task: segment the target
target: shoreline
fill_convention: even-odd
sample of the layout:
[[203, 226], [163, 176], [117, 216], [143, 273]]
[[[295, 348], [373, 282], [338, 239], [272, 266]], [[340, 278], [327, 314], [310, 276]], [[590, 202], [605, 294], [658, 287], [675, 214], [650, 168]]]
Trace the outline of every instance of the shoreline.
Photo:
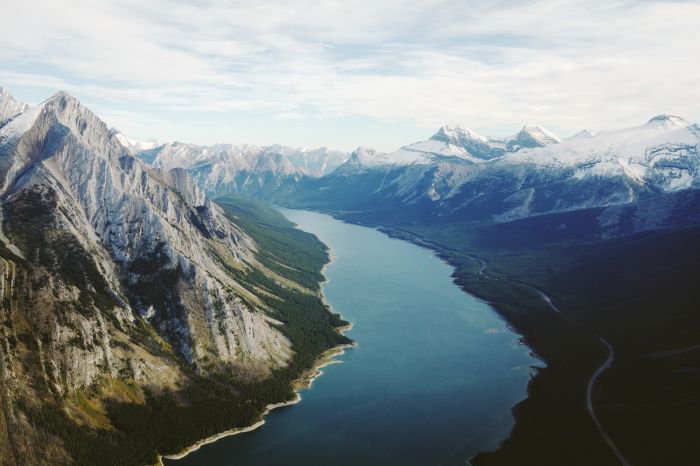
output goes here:
[[[337, 364], [343, 362], [333, 358], [345, 353], [346, 349], [353, 348], [357, 346], [356, 344], [345, 344], [330, 349], [323, 353], [316, 364], [292, 384], [295, 392], [294, 398], [288, 401], [268, 404], [261, 414], [261, 419], [255, 423], [249, 426], [235, 428], [219, 433], [198, 441], [179, 453], [174, 454], [158, 455], [158, 461], [155, 465], [164, 466], [163, 459], [172, 460], [178, 460], [199, 449], [204, 446], [215, 442], [224, 438], [253, 431], [257, 429], [265, 424], [265, 417], [271, 412], [276, 409], [297, 404], [303, 400], [300, 391], [311, 387], [314, 381], [323, 374], [323, 368], [333, 364]], [[353, 327], [351, 324], [341, 328], [343, 333]]]
[[[265, 418], [272, 410], [294, 405], [302, 401], [301, 391], [312, 387], [314, 381], [323, 374], [323, 368], [333, 364], [338, 364], [342, 362], [334, 358], [344, 354], [347, 349], [356, 347], [357, 343], [353, 341], [352, 343], [342, 344], [327, 350], [320, 355], [312, 367], [301, 374], [299, 378], [292, 382], [292, 388], [295, 393], [294, 397], [290, 400], [266, 405], [260, 416], [259, 420], [253, 424], [245, 427], [237, 427], [213, 435], [198, 441], [178, 453], [172, 454], [158, 454], [156, 466], [165, 466], [163, 460], [179, 460], [207, 445], [227, 437], [250, 432], [259, 428], [265, 424]], [[329, 249], [329, 261], [323, 265], [321, 272], [325, 278], [321, 285], [329, 282], [324, 273], [327, 267], [336, 260]], [[343, 335], [354, 327], [349, 321], [347, 324], [336, 328], [337, 333]], [[332, 313], [333, 309], [327, 302], [321, 286], [320, 296]]]
[[[497, 447], [493, 449], [480, 451], [467, 459], [466, 464], [470, 466], [481, 464], [483, 455], [500, 452], [506, 443], [512, 440], [517, 427], [521, 427], [526, 417], [522, 415], [523, 409], [535, 400], [533, 396], [535, 386], [545, 372], [551, 368], [552, 362], [549, 358], [537, 352], [530, 343], [533, 335], [525, 331], [518, 330], [505, 311], [496, 303], [489, 301], [476, 289], [457, 282], [457, 277], [453, 275], [453, 283], [464, 292], [473, 296], [490, 306], [495, 314], [498, 315], [512, 333], [518, 336], [517, 343], [529, 349], [529, 355], [541, 363], [530, 365], [531, 375], [527, 384], [525, 397], [510, 407], [514, 422], [508, 435], [502, 439]], [[370, 226], [392, 238], [399, 239], [430, 250], [441, 260], [457, 271], [460, 266], [450, 253], [453, 249], [443, 246], [416, 233], [387, 225], [377, 224], [364, 225]], [[609, 368], [614, 358], [614, 350], [607, 341], [598, 335], [594, 334], [609, 349], [608, 358], [597, 368], [587, 385], [587, 409], [600, 435], [622, 466], [626, 466], [630, 464], [604, 429], [598, 419], [590, 400], [593, 385], [602, 372]], [[540, 296], [556, 313], [561, 314], [560, 310], [553, 304], [550, 297], [538, 289], [517, 280], [488, 277], [492, 280], [504, 280], [505, 283], [524, 284], [535, 290]], [[472, 254], [465, 255], [478, 264], [477, 275], [486, 276], [485, 271], [488, 264], [481, 258]], [[363, 224], [345, 220], [330, 213], [334, 218], [350, 223]]]
[[[506, 441], [512, 438], [514, 430], [519, 422], [518, 411], [522, 405], [531, 399], [531, 391], [533, 384], [543, 371], [550, 367], [551, 362], [534, 350], [528, 342], [529, 338], [526, 334], [519, 332], [504, 313], [500, 310], [498, 306], [480, 295], [478, 291], [469, 289], [457, 282], [454, 273], [451, 280], [461, 291], [474, 297], [489, 306], [492, 310], [504, 323], [507, 329], [515, 335], [517, 343], [527, 348], [531, 357], [542, 365], [530, 365], [531, 375], [525, 390], [525, 396], [511, 407], [510, 411], [513, 417], [513, 425], [507, 436], [503, 438], [495, 449], [478, 452], [467, 459], [465, 464], [472, 466], [479, 456], [490, 451], [498, 451]], [[305, 209], [315, 212], [328, 215], [335, 219], [348, 224], [371, 228], [393, 239], [407, 242], [432, 252], [437, 258], [457, 272], [459, 266], [449, 254], [450, 249], [442, 246], [415, 233], [387, 225], [370, 223], [364, 223], [343, 218], [339, 213], [320, 209]], [[469, 255], [472, 260], [479, 263], [480, 268], [476, 273], [483, 276], [487, 264], [481, 259], [475, 256]]]

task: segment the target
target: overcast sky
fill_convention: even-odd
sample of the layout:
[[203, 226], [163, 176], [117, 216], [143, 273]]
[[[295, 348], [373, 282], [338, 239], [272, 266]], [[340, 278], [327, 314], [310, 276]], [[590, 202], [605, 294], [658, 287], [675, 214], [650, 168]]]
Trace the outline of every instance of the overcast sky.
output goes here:
[[386, 150], [429, 137], [442, 124], [462, 124], [484, 134], [502, 135], [516, 132], [524, 123], [541, 124], [566, 137], [584, 128], [599, 129], [639, 125], [658, 113], [678, 114], [692, 121], [700, 121], [700, 2], [656, 1], [450, 1], [428, 0], [253, 1], [71, 0], [1, 0], [4, 19], [0, 34], [0, 84], [25, 101], [35, 104], [59, 90], [70, 92], [131, 138], [196, 142], [275, 143], [306, 147], [327, 146], [346, 150], [362, 144]]

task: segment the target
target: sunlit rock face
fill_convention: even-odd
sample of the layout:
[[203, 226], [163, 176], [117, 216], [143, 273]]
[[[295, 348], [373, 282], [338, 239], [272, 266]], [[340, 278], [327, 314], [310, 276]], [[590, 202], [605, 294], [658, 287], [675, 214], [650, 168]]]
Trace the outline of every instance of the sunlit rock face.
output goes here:
[[[89, 386], [104, 376], [123, 377], [160, 387], [175, 386], [184, 379], [177, 359], [203, 373], [229, 365], [262, 375], [287, 363], [292, 353], [289, 342], [280, 330], [282, 324], [268, 317], [240, 287], [230, 270], [246, 270], [254, 261], [255, 243], [228, 219], [184, 169], [155, 169], [142, 163], [99, 118], [69, 95], [62, 92], [34, 107], [25, 106], [4, 91], [0, 92], [0, 181], [2, 200], [0, 291], [8, 298], [0, 305], [18, 322], [25, 322], [38, 350], [39, 375], [54, 392], [64, 394]], [[19, 378], [29, 372], [20, 352], [13, 350], [13, 334], [5, 332], [7, 373]]]

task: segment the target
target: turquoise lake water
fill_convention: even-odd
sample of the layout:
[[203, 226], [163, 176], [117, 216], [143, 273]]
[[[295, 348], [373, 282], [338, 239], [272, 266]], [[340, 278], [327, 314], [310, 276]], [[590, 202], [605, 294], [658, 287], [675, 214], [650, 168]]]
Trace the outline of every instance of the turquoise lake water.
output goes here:
[[460, 290], [451, 280], [452, 268], [428, 250], [389, 237], [373, 229], [347, 224], [320, 213], [283, 209], [283, 213], [305, 231], [313, 233], [329, 246], [335, 259], [324, 271], [328, 280], [322, 288], [329, 304], [355, 325], [348, 334], [359, 345], [338, 358], [342, 363], [325, 367], [310, 389], [301, 391], [302, 402], [269, 413], [264, 426], [252, 432], [222, 439], [176, 461], [165, 461], [169, 466], [360, 465], [465, 465], [472, 454], [497, 447], [513, 426], [511, 407], [525, 397], [532, 365], [540, 365], [489, 305]]

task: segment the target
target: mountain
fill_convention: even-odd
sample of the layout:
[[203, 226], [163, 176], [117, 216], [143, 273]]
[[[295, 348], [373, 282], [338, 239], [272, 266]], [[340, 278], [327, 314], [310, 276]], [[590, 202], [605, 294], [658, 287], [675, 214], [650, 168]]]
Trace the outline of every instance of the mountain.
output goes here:
[[697, 291], [693, 271], [698, 268], [697, 235], [700, 222], [700, 127], [674, 115], [659, 115], [636, 127], [597, 132], [583, 131], [564, 141], [541, 127], [527, 125], [513, 137], [485, 137], [463, 127], [442, 127], [430, 138], [385, 154], [361, 147], [331, 173], [310, 175], [266, 172], [265, 189], [241, 193], [292, 207], [322, 210], [344, 220], [377, 227], [391, 235], [429, 247], [454, 266], [455, 283], [491, 303], [545, 363], [529, 384], [528, 397], [514, 408], [516, 424], [510, 436], [497, 450], [469, 459], [478, 465], [533, 464], [619, 464], [622, 456], [634, 464], [685, 464], [697, 455], [691, 426], [698, 413], [698, 377], [687, 368], [697, 366], [698, 333]]
[[465, 128], [444, 126], [428, 140], [407, 145], [392, 153], [382, 153], [366, 148], [361, 148], [354, 153], [358, 156], [324, 148], [312, 150], [292, 148], [278, 145], [268, 146], [223, 144], [206, 146], [175, 142], [153, 147], [149, 144], [139, 144], [118, 133], [120, 140], [141, 160], [154, 167], [163, 169], [184, 168], [210, 196], [221, 196], [233, 194], [266, 199], [278, 193], [287, 192], [303, 178], [320, 178], [328, 175], [340, 168], [337, 173], [349, 173], [352, 167], [364, 170], [366, 166], [382, 169], [392, 166], [425, 165], [452, 160], [463, 162], [479, 163], [502, 156], [510, 150], [515, 151], [525, 147], [537, 147], [559, 142], [558, 138], [546, 130], [536, 126], [527, 126], [514, 136], [506, 138], [485, 138]]
[[4, 124], [9, 119], [29, 109], [29, 105], [26, 104], [15, 99], [7, 90], [0, 86], [0, 124]]
[[[208, 148], [175, 143], [139, 153], [139, 157], [156, 167], [184, 167], [207, 193], [214, 195], [236, 194], [293, 205], [373, 212], [382, 218], [429, 218], [440, 221], [456, 218], [466, 222], [505, 222], [536, 215], [626, 204], [654, 195], [698, 187], [700, 127], [675, 116], [659, 115], [640, 126], [596, 133], [584, 131], [564, 141], [540, 126], [526, 125], [517, 134], [507, 137], [485, 137], [463, 127], [443, 126], [428, 140], [407, 145], [387, 154], [361, 147], [349, 156], [337, 157], [326, 163], [325, 170], [310, 170], [292, 160], [281, 148], [265, 149], [255, 146], [215, 146]], [[329, 159], [324, 151], [319, 157]]]
[[313, 150], [292, 148], [278, 145], [269, 146], [221, 144], [212, 146], [203, 146], [174, 142], [150, 148], [138, 148], [133, 151], [137, 157], [154, 167], [167, 170], [174, 168], [184, 168], [197, 182], [206, 193], [216, 196], [238, 194], [263, 196], [265, 192], [279, 188], [287, 178], [296, 179], [303, 176], [316, 177], [328, 174], [347, 160], [348, 154], [323, 148]]
[[[353, 158], [341, 169], [323, 177], [301, 179], [292, 196], [288, 190], [278, 199], [321, 208], [332, 206], [348, 210], [368, 210], [388, 218], [399, 217], [409, 220], [415, 217], [429, 217], [436, 221], [455, 219], [466, 222], [506, 222], [535, 215], [630, 203], [654, 195], [698, 187], [700, 183], [700, 128], [677, 117], [661, 115], [640, 126], [569, 139], [557, 142], [545, 132], [526, 127], [519, 135], [502, 144], [506, 149], [518, 145], [518, 150], [484, 160], [458, 153], [453, 144], [444, 142], [449, 134], [451, 142], [480, 140], [485, 144], [489, 141], [470, 132], [441, 129], [435, 139], [405, 147], [395, 153]], [[430, 144], [432, 152], [409, 152], [416, 158], [409, 163], [402, 158], [409, 148], [421, 147], [424, 151]], [[535, 147], [520, 147], [536, 135], [540, 143]], [[449, 148], [453, 155], [445, 155]]]
[[[316, 296], [317, 282], [308, 282], [308, 274], [301, 276], [310, 288], [298, 284], [292, 267], [260, 245], [211, 200], [184, 169], [151, 168], [133, 156], [121, 137], [69, 94], [59, 93], [35, 107], [26, 106], [2, 91], [0, 126], [0, 297], [3, 318], [0, 327], [0, 401], [4, 409], [0, 421], [0, 464], [106, 464], [97, 449], [80, 443], [95, 440], [118, 447], [119, 454], [103, 453], [119, 464], [143, 464], [154, 461], [157, 449], [181, 448], [217, 425], [194, 427], [195, 414], [171, 419], [178, 436], [141, 439], [132, 430], [155, 427], [145, 414], [138, 424], [119, 421], [128, 435], [118, 434], [110, 406], [117, 402], [142, 405], [142, 414], [154, 403], [174, 414], [177, 406], [218, 403], [229, 424], [258, 416], [265, 404], [244, 409], [234, 387], [268, 379], [280, 371], [291, 371], [282, 380], [295, 379], [324, 350], [343, 339], [333, 330], [336, 324]], [[300, 302], [314, 322], [300, 323], [293, 319], [294, 302]], [[311, 336], [306, 343], [294, 336], [315, 331], [325, 342], [310, 350]], [[282, 401], [292, 395], [287, 381], [270, 401]], [[193, 387], [214, 383], [203, 395], [192, 396]], [[291, 305], [269, 296], [294, 295]], [[158, 401], [148, 401], [160, 393], [175, 393]], [[128, 455], [142, 455], [143, 460], [127, 460]], [[322, 267], [323, 253], [313, 267]]]
[[545, 364], [530, 381], [527, 398], [514, 407], [515, 428], [497, 450], [472, 457], [470, 463], [481, 465], [691, 464], [698, 455], [692, 426], [700, 411], [697, 371], [700, 347], [697, 279], [700, 214], [700, 128], [676, 116], [660, 115], [637, 127], [581, 135], [568, 140], [516, 150], [480, 162], [461, 156], [446, 157], [434, 151], [411, 163], [397, 163], [359, 150], [345, 166], [324, 177], [300, 180], [296, 190], [276, 199], [278, 203], [326, 211], [343, 220], [376, 227], [393, 236], [428, 247], [455, 267], [455, 283], [493, 305]]
[[588, 138], [593, 137], [599, 134], [594, 132], [587, 129], [584, 129], [569, 138], [570, 139]]
[[515, 152], [524, 148], [542, 147], [560, 142], [559, 138], [544, 128], [534, 125], [526, 125], [514, 136], [501, 138], [482, 136], [468, 129], [459, 126], [455, 127], [443, 126], [436, 134], [431, 137], [431, 141], [441, 142], [449, 146], [464, 149], [463, 158], [470, 159], [490, 160], [501, 156], [509, 152]]
[[[122, 306], [126, 320], [135, 313], [149, 320], [187, 360], [194, 363], [210, 356], [223, 361], [235, 361], [240, 348], [245, 359], [283, 363], [287, 354], [287, 341], [264, 317], [230, 295], [239, 288], [221, 264], [221, 256], [232, 263], [238, 263], [250, 256], [255, 247], [252, 241], [225, 218], [223, 214], [181, 170], [161, 171], [150, 169], [129, 155], [97, 117], [67, 94], [59, 94], [11, 120], [0, 130], [4, 141], [0, 148], [3, 209], [6, 213], [7, 247], [25, 258], [31, 257], [37, 244], [53, 241], [58, 235], [89, 256], [97, 256], [96, 267], [105, 269], [97, 276], [115, 296], [129, 296], [129, 305]], [[42, 214], [28, 219], [35, 226], [41, 223], [53, 232], [47, 237], [27, 237], [26, 226], [21, 220], [30, 209]], [[224, 334], [212, 333], [208, 326], [217, 327], [212, 301], [224, 301], [228, 308], [223, 322]], [[256, 327], [261, 341], [245, 337], [246, 326]], [[199, 318], [209, 323], [204, 329], [194, 324]], [[125, 279], [122, 286], [116, 280], [120, 271]], [[262, 346], [280, 349], [275, 352], [267, 352]], [[81, 377], [84, 383], [90, 384], [90, 376]], [[196, 296], [206, 289], [210, 296]], [[162, 296], [153, 296], [160, 287]], [[65, 338], [72, 338], [71, 332], [66, 332]], [[139, 292], [147, 286], [148, 293]]]
[[[644, 407], [678, 393], [688, 400], [695, 382], [685, 360], [650, 366], [648, 354], [664, 354], [680, 331], [697, 327], [696, 312], [686, 305], [697, 260], [682, 249], [695, 236], [700, 217], [700, 126], [673, 115], [658, 115], [641, 126], [597, 133], [585, 131], [563, 141], [542, 127], [528, 125], [511, 137], [485, 137], [463, 127], [442, 127], [430, 138], [384, 154], [362, 146], [350, 154], [323, 149], [309, 150], [280, 146], [163, 144], [133, 141], [108, 126], [70, 95], [60, 92], [37, 106], [25, 105], [0, 88], [0, 452], [0, 464], [142, 465], [156, 463], [157, 454], [176, 452], [207, 435], [257, 422], [268, 404], [291, 400], [294, 382], [309, 371], [323, 352], [348, 341], [336, 331], [343, 321], [324, 306], [319, 287], [328, 252], [315, 237], [296, 230], [276, 212], [230, 194], [292, 206], [326, 210], [343, 219], [377, 226], [394, 235], [430, 246], [455, 265], [458, 283], [492, 302], [547, 362], [518, 416], [539, 426], [528, 432], [521, 427], [498, 453], [477, 458], [478, 463], [512, 464], [511, 458], [536, 458], [545, 448], [539, 442], [563, 433], [557, 420], [562, 412], [585, 436], [565, 434], [549, 452], [555, 465], [584, 438], [600, 441], [580, 396], [592, 370], [600, 366], [601, 334], [619, 349], [618, 359], [601, 380], [611, 401], [606, 416], [618, 419], [614, 438], [638, 435], [619, 408], [625, 379], [638, 376], [637, 387], [644, 385], [648, 367], [657, 383], [675, 373], [670, 395], [662, 382], [637, 389], [639, 416], [648, 415]], [[531, 286], [549, 290], [565, 311], [553, 313]], [[678, 432], [668, 427], [664, 442], [678, 450]], [[668, 290], [674, 290], [672, 311], [660, 313]], [[697, 348], [697, 337], [688, 330], [684, 348]], [[674, 315], [663, 323], [663, 332], [657, 331], [659, 316]], [[638, 298], [638, 283], [643, 283], [648, 297]], [[641, 337], [630, 337], [630, 321]], [[607, 273], [604, 288], [595, 282]], [[579, 280], [582, 263], [588, 278]]]
[[[292, 160], [281, 148], [265, 149], [255, 146], [215, 146], [208, 148], [177, 143], [167, 144], [153, 151], [140, 152], [139, 157], [156, 167], [184, 167], [207, 193], [215, 195], [234, 193], [248, 197], [322, 208], [333, 207], [374, 211], [384, 216], [410, 218], [418, 216], [442, 220], [454, 218], [469, 222], [504, 222], [535, 215], [630, 203], [651, 195], [698, 187], [700, 127], [675, 116], [659, 115], [641, 126], [597, 133], [585, 131], [563, 141], [542, 127], [526, 125], [514, 136], [498, 138], [482, 136], [466, 128], [443, 126], [428, 140], [407, 145], [387, 154], [361, 147], [349, 156], [337, 157], [325, 163], [325, 170], [310, 170]], [[319, 157], [328, 161], [328, 153], [322, 152]]]
[[499, 138], [482, 136], [467, 128], [459, 126], [442, 126], [428, 141], [422, 141], [407, 145], [393, 152], [381, 154], [374, 152], [371, 157], [366, 157], [360, 164], [367, 166], [373, 166], [428, 165], [436, 163], [453, 161], [462, 162], [479, 163], [498, 158], [509, 152], [514, 152], [523, 148], [540, 147], [561, 142], [558, 138], [547, 130], [538, 126], [525, 126], [516, 136]]
[[128, 139], [125, 135], [115, 128], [112, 128], [111, 131], [116, 139], [133, 154], [145, 151], [149, 151], [154, 149], [159, 146], [158, 142], [154, 139], [148, 139], [143, 141]]

